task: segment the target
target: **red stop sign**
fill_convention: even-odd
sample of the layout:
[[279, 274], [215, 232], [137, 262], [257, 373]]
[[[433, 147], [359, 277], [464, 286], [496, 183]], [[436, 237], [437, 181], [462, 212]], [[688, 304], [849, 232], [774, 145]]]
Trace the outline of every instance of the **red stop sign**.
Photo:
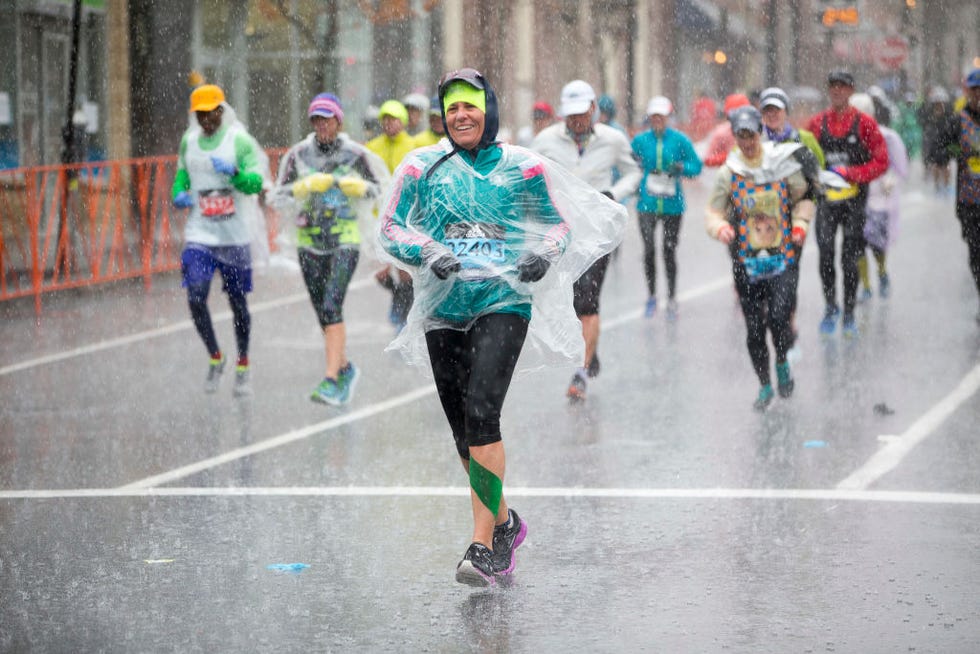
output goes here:
[[876, 49], [875, 58], [879, 65], [885, 69], [894, 70], [899, 69], [907, 59], [909, 50], [907, 42], [903, 36], [896, 35], [886, 37], [883, 41], [879, 42]]

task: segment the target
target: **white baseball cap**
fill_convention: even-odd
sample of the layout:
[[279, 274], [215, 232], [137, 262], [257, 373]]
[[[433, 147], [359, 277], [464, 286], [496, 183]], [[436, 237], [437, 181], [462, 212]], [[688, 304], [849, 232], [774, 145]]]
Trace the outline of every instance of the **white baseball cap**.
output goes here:
[[575, 80], [565, 85], [561, 92], [559, 113], [564, 117], [572, 115], [582, 114], [588, 111], [591, 105], [596, 99], [596, 95], [591, 85], [584, 81], [580, 80]]
[[646, 111], [648, 116], [654, 115], [669, 116], [672, 112], [672, 104], [669, 99], [663, 96], [654, 96], [648, 103]]

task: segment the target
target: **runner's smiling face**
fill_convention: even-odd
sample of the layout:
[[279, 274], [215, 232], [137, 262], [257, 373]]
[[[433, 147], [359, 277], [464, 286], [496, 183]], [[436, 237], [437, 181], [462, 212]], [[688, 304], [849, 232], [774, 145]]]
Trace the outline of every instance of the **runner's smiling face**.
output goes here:
[[461, 148], [468, 150], [474, 149], [481, 141], [485, 126], [485, 114], [479, 107], [459, 100], [446, 108], [446, 122], [451, 139]]
[[781, 132], [784, 128], [786, 121], [786, 111], [782, 108], [771, 105], [767, 105], [761, 109], [763, 124], [773, 132]]
[[966, 95], [967, 104], [975, 111], [980, 111], [980, 86], [966, 88]]
[[214, 109], [209, 111], [199, 111], [195, 112], [197, 120], [202, 130], [206, 136], [210, 136], [216, 132], [221, 125], [221, 118], [223, 113], [223, 109], [220, 105]]
[[569, 132], [578, 137], [583, 137], [592, 130], [592, 119], [595, 109], [595, 105], [593, 102], [585, 113], [569, 115], [565, 117], [565, 124]]
[[837, 111], [843, 111], [849, 107], [848, 100], [854, 91], [853, 87], [845, 83], [839, 82], [833, 82], [828, 85], [828, 95], [830, 99], [832, 108]]
[[315, 115], [310, 118], [313, 127], [317, 141], [324, 144], [331, 143], [336, 139], [340, 127], [340, 123], [336, 117], [328, 117]]
[[753, 130], [743, 129], [735, 133], [736, 142], [743, 155], [747, 158], [752, 159], [760, 154], [761, 135]]

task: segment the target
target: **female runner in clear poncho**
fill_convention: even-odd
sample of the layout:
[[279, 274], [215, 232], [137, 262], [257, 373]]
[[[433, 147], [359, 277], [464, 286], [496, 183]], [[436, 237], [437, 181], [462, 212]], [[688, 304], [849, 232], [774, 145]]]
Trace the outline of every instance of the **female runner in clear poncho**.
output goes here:
[[381, 247], [413, 275], [417, 297], [406, 327], [388, 349], [400, 349], [412, 364], [428, 360], [461, 460], [469, 476], [474, 523], [473, 541], [456, 570], [457, 581], [483, 587], [514, 570], [513, 551], [524, 539], [527, 527], [502, 496], [505, 457], [500, 431], [500, 410], [527, 336], [534, 349], [527, 365], [561, 361], [572, 364], [583, 358], [582, 332], [572, 307], [572, 284], [594, 260], [612, 250], [621, 238], [627, 215], [625, 209], [557, 166], [520, 147], [495, 142], [498, 126], [496, 94], [483, 76], [471, 68], [445, 75], [438, 90], [448, 141], [413, 151], [395, 172], [391, 191], [385, 202], [379, 236]]

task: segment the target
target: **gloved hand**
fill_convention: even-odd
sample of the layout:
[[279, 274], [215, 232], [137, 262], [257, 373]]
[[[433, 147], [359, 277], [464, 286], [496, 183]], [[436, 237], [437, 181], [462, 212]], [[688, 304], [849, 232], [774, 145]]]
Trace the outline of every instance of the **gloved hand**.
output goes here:
[[601, 192], [601, 194], [608, 198], [609, 199], [615, 201], [615, 199], [611, 191], [607, 190]]
[[791, 231], [791, 241], [797, 245], [801, 245], [805, 240], [807, 231], [804, 228], [799, 226], [794, 226]]
[[716, 239], [727, 245], [729, 245], [734, 240], [735, 234], [734, 228], [729, 224], [725, 222], [719, 229], [716, 235]]
[[238, 170], [234, 163], [226, 161], [216, 156], [212, 156], [211, 160], [213, 167], [216, 172], [230, 176], [234, 176], [238, 174]]
[[461, 269], [461, 263], [451, 250], [444, 245], [438, 242], [432, 241], [423, 247], [422, 253], [423, 263], [428, 266], [439, 279], [444, 280]]
[[343, 193], [348, 197], [353, 198], [363, 198], [367, 191], [367, 183], [362, 178], [354, 176], [348, 176], [342, 178], [337, 181], [338, 186]]
[[334, 181], [333, 175], [326, 173], [317, 172], [307, 176], [293, 183], [292, 188], [293, 197], [300, 200], [306, 199], [311, 193], [323, 193], [330, 189], [333, 185]]
[[521, 282], [535, 282], [544, 277], [551, 264], [546, 258], [534, 253], [529, 252], [521, 255], [516, 264], [518, 272], [518, 280]]
[[179, 209], [188, 209], [194, 206], [194, 201], [191, 195], [188, 191], [180, 191], [173, 199], [173, 206]]
[[682, 175], [684, 168], [683, 162], [674, 162], [669, 166], [668, 174], [673, 177], [678, 177]]

